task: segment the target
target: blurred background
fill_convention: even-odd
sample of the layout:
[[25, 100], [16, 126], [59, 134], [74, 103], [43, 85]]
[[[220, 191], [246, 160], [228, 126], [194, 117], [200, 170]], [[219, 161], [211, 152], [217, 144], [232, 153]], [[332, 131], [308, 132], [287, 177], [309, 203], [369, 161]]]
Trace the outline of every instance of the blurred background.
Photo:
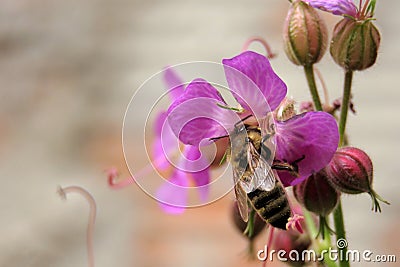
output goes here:
[[[281, 34], [282, 25], [289, 5], [288, 1], [279, 0], [201, 1], [171, 0], [131, 0], [90, 0], [72, 1], [50, 0], [1, 0], [0, 5], [0, 173], [2, 184], [0, 191], [0, 266], [86, 266], [85, 232], [89, 205], [78, 195], [68, 195], [68, 201], [62, 201], [56, 193], [58, 186], [79, 185], [91, 192], [99, 205], [94, 239], [96, 266], [261, 266], [260, 262], [247, 262], [242, 253], [247, 243], [233, 226], [230, 217], [232, 193], [211, 205], [186, 211], [183, 215], [173, 216], [162, 213], [157, 203], [134, 185], [118, 191], [108, 189], [104, 170], [112, 166], [120, 168], [122, 178], [129, 175], [124, 160], [121, 142], [122, 123], [125, 110], [133, 94], [146, 79], [166, 66], [194, 60], [220, 61], [239, 53], [244, 42], [251, 36], [258, 35], [267, 39], [278, 56], [272, 63], [275, 70], [288, 85], [291, 96], [300, 101], [310, 99], [302, 69], [291, 64], [284, 55]], [[395, 254], [400, 257], [398, 222], [400, 218], [398, 165], [400, 127], [398, 116], [400, 112], [398, 76], [400, 60], [398, 30], [400, 26], [400, 1], [378, 1], [376, 23], [382, 33], [382, 44], [377, 63], [372, 69], [355, 74], [353, 92], [357, 115], [350, 115], [348, 128], [351, 144], [367, 151], [374, 161], [375, 177], [374, 187], [379, 194], [391, 202], [391, 206], [384, 205], [382, 214], [371, 213], [369, 195], [343, 196], [343, 204], [349, 244], [352, 249], [369, 249], [378, 254]], [[327, 54], [318, 66], [328, 85], [331, 102], [341, 95], [343, 75], [341, 70]], [[139, 125], [132, 142], [143, 143], [143, 127]], [[340, 18], [323, 14], [330, 29]], [[257, 242], [256, 249], [264, 248], [266, 234]], [[137, 154], [137, 164], [145, 164], [144, 155]], [[251, 48], [263, 53], [262, 47], [255, 44]], [[393, 264], [371, 264], [371, 266], [397, 266]], [[136, 116], [147, 116], [139, 110]], [[365, 266], [364, 262], [353, 266]]]

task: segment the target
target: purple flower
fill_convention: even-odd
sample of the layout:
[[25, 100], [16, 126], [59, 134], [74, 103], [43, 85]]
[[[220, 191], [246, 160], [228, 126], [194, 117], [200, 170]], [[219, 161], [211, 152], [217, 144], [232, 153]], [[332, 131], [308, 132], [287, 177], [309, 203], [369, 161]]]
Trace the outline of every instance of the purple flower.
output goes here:
[[311, 6], [318, 9], [329, 12], [335, 15], [349, 16], [360, 20], [371, 17], [373, 16], [375, 5], [375, 1], [366, 0], [363, 6], [363, 2], [364, 1], [360, 0], [359, 7], [356, 6], [353, 1], [349, 0], [302, 0], [307, 3]]
[[[187, 204], [188, 194], [188, 190], [191, 178], [199, 191], [201, 201], [206, 201], [208, 194], [208, 184], [210, 180], [209, 164], [202, 156], [197, 146], [185, 145], [182, 152], [176, 164], [172, 167], [172, 171], [167, 181], [164, 182], [156, 192], [156, 197], [159, 202], [161, 207], [166, 213], [179, 214], [183, 212]], [[155, 167], [161, 170], [165, 170], [171, 166], [170, 160], [179, 150], [180, 143], [172, 131], [167, 120], [167, 115], [165, 111], [159, 113], [156, 119], [154, 128], [155, 138], [153, 145], [153, 155], [156, 160], [154, 162]], [[164, 79], [166, 84], [169, 89], [168, 94], [172, 101], [176, 100], [184, 91], [184, 85], [176, 74], [172, 69], [169, 68], [164, 71]]]
[[[203, 144], [208, 144], [216, 138], [224, 136], [231, 132], [240, 119], [239, 115], [252, 114], [260, 124], [261, 130], [263, 131], [263, 123], [271, 112], [275, 110], [286, 96], [287, 90], [286, 85], [273, 70], [267, 58], [254, 52], [247, 51], [231, 59], [224, 59], [223, 63], [227, 81], [233, 95], [242, 108], [241, 112], [236, 112], [226, 107], [226, 103], [215, 87], [202, 79], [196, 79], [189, 84], [182, 95], [174, 101], [168, 110], [168, 120], [172, 130], [184, 144], [196, 145]], [[295, 177], [288, 172], [280, 171], [279, 176], [285, 186], [294, 185], [302, 181], [328, 164], [337, 148], [339, 136], [336, 121], [331, 115], [324, 112], [307, 112], [293, 117], [287, 121], [275, 121], [275, 138], [276, 146], [275, 159], [281, 161], [294, 162], [304, 157], [304, 159], [298, 162], [299, 176]]]
[[355, 17], [358, 12], [358, 10], [355, 4], [350, 0], [305, 0], [304, 2], [308, 3], [310, 5], [315, 8], [321, 9], [321, 10], [329, 12], [335, 15], [348, 15], [354, 17]]

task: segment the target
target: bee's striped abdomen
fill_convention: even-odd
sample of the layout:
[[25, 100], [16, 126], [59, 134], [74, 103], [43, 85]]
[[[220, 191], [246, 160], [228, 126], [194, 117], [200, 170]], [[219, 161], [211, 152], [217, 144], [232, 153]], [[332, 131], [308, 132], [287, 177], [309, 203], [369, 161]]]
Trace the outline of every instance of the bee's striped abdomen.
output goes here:
[[291, 215], [291, 211], [286, 195], [282, 186], [277, 183], [274, 188], [270, 191], [266, 191], [258, 189], [247, 194], [252, 204], [257, 212], [263, 219], [274, 227], [286, 230], [286, 225]]

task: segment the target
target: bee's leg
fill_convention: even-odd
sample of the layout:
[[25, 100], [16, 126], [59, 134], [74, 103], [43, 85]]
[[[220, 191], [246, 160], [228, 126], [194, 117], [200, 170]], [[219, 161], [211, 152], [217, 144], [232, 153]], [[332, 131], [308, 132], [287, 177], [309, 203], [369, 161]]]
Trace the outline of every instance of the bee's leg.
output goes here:
[[305, 155], [302, 155], [302, 157], [292, 162], [291, 164], [294, 168], [296, 171], [297, 173], [298, 171], [298, 167], [297, 163], [298, 163], [303, 160], [305, 159]]
[[297, 177], [299, 176], [298, 169], [298, 163], [304, 159], [305, 157], [305, 155], [302, 156], [302, 157], [296, 160], [291, 163], [289, 163], [285, 160], [282, 161], [280, 160], [275, 159], [271, 167], [273, 169], [282, 171], [286, 171], [290, 172], [293, 176]]
[[229, 137], [229, 135], [225, 135], [223, 136], [216, 137], [210, 138], [209, 137], [209, 141], [217, 141], [217, 140]]
[[287, 171], [291, 172], [294, 171], [295, 167], [290, 164], [286, 162], [279, 160], [274, 160], [273, 164], [272, 164], [271, 168], [276, 170]]

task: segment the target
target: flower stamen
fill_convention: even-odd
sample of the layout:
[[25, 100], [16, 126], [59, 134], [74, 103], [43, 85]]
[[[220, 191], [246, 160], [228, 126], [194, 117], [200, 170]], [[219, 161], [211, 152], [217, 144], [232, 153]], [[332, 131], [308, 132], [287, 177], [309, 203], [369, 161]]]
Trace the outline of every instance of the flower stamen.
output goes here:
[[300, 233], [302, 234], [304, 232], [302, 228], [301, 223], [304, 219], [304, 217], [296, 213], [291, 217], [289, 218], [287, 224], [286, 223], [286, 228], [287, 230], [291, 229], [296, 230]]

